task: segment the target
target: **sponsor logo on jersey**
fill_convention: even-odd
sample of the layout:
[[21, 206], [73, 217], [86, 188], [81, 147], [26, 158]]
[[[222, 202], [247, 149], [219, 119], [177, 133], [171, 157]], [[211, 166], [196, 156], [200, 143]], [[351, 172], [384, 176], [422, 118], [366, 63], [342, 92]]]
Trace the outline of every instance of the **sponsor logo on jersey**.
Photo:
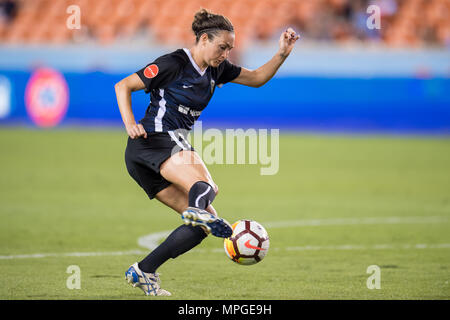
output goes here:
[[63, 118], [67, 111], [69, 99], [69, 92], [67, 83], [63, 75], [58, 71], [48, 68], [40, 68], [35, 71], [28, 82], [25, 91], [25, 103], [27, 112], [31, 119], [37, 126], [48, 127], [56, 126]]
[[185, 115], [189, 114], [194, 117], [199, 116], [200, 116], [201, 112], [202, 111], [198, 111], [190, 109], [190, 108], [183, 105], [180, 105], [178, 106], [178, 110], [180, 113], [187, 114]]
[[157, 65], [156, 64], [152, 64], [152, 65], [147, 66], [144, 71], [144, 75], [145, 77], [150, 79], [156, 77], [159, 71], [159, 69]]

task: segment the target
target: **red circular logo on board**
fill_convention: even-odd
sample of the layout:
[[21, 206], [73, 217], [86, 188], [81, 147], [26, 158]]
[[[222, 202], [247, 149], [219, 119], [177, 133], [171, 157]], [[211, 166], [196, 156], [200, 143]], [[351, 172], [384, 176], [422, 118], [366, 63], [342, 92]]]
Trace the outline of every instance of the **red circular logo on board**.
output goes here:
[[154, 64], [147, 66], [144, 71], [144, 76], [148, 78], [153, 78], [158, 74], [159, 70], [158, 66]]
[[25, 91], [25, 103], [27, 112], [33, 122], [37, 125], [43, 127], [52, 127], [57, 125], [63, 118], [67, 112], [69, 97], [69, 92], [67, 82], [61, 73], [55, 70], [48, 68], [40, 68], [33, 73], [27, 84]]

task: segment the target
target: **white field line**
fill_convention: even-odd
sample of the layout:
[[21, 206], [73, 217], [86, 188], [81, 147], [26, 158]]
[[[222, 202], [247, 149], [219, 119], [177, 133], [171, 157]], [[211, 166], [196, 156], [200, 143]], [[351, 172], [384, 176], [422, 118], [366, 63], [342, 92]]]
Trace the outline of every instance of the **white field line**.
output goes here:
[[[279, 228], [300, 227], [323, 226], [359, 225], [384, 224], [411, 224], [434, 223], [442, 223], [449, 222], [449, 218], [440, 216], [433, 216], [429, 217], [406, 217], [362, 218], [344, 218], [322, 219], [313, 219], [291, 220], [281, 221], [265, 222], [261, 224], [268, 229]], [[155, 249], [158, 245], [161, 239], [167, 238], [171, 231], [161, 231], [163, 232], [154, 233], [140, 237], [138, 240], [138, 246], [151, 250]]]
[[285, 250], [290, 251], [296, 251], [319, 250], [373, 250], [396, 249], [446, 249], [450, 248], [450, 243], [443, 243], [439, 244], [403, 244], [399, 245], [385, 244], [370, 245], [366, 246], [362, 245], [349, 245], [327, 246], [304, 246], [286, 247]]
[[83, 252], [61, 253], [42, 253], [30, 254], [10, 255], [6, 255], [0, 256], [0, 260], [20, 259], [35, 258], [61, 257], [79, 257], [102, 256], [113, 256], [143, 254], [149, 253], [146, 251], [136, 249], [136, 250], [123, 251], [105, 252]]
[[[277, 228], [281, 228], [311, 226], [329, 226], [352, 225], [389, 224], [411, 224], [434, 223], [448, 223], [450, 218], [435, 216], [433, 217], [397, 217], [375, 218], [356, 218], [322, 219], [298, 220], [268, 222], [262, 223], [267, 229]], [[172, 230], [167, 230], [143, 236], [138, 239], [138, 245], [148, 250], [138, 250], [140, 249], [125, 251], [103, 252], [83, 252], [61, 253], [42, 253], [30, 254], [8, 255], [0, 255], [0, 260], [57, 257], [78, 257], [101, 256], [138, 255], [146, 254], [158, 246], [160, 241], [169, 235]], [[378, 244], [369, 246], [359, 245], [314, 246], [302, 246], [279, 248], [275, 248], [271, 250], [301, 251], [312, 250], [369, 250], [392, 249], [435, 249], [450, 248], [450, 244], [446, 243], [440, 244], [405, 244], [401, 245], [383, 244]], [[213, 252], [222, 252], [223, 248], [209, 249], [196, 248], [192, 251], [200, 252], [204, 251]]]
[[[392, 249], [396, 250], [403, 249], [450, 249], [450, 243], [442, 243], [440, 244], [401, 244], [397, 245], [387, 244], [363, 245], [346, 245], [324, 246], [298, 246], [279, 248], [268, 249], [270, 250], [277, 251], [287, 250], [285, 251], [306, 251], [329, 250], [379, 250]], [[208, 251], [207, 249], [196, 248], [191, 251], [204, 252], [222, 252], [225, 250], [221, 248], [210, 249]]]
[[160, 240], [164, 239], [174, 230], [166, 230], [168, 231], [163, 231], [146, 235], [138, 238], [138, 245], [143, 248], [145, 248], [151, 250], [155, 249], [159, 244]]
[[434, 223], [444, 223], [449, 222], [450, 218], [441, 216], [431, 216], [427, 217], [387, 217], [365, 218], [337, 218], [325, 219], [291, 220], [268, 222], [260, 224], [268, 228], [283, 228], [292, 227], [315, 226], [328, 226], [351, 225], [398, 224], [411, 224]]
[[[337, 251], [358, 250], [399, 250], [416, 249], [420, 250], [427, 249], [450, 249], [450, 243], [443, 243], [439, 244], [406, 244], [398, 245], [386, 244], [364, 245], [347, 245], [325, 246], [299, 246], [269, 249], [275, 251], [280, 251], [284, 250], [289, 251], [308, 251], [331, 250]], [[141, 255], [148, 254], [150, 251], [137, 249], [135, 250], [108, 252], [84, 252], [62, 253], [25, 254], [0, 256], [0, 260], [26, 259], [56, 257], [83, 257], [106, 256], [137, 255]], [[201, 248], [196, 248], [191, 251], [193, 252], [224, 253], [224, 248], [205, 249]]]

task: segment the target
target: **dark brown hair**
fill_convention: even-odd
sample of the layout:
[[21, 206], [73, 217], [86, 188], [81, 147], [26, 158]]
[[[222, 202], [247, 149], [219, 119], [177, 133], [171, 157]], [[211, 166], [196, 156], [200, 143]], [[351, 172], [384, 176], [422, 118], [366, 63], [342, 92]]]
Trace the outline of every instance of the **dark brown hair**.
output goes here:
[[222, 15], [215, 14], [203, 8], [195, 14], [194, 19], [192, 23], [192, 29], [196, 37], [196, 44], [199, 40], [201, 35], [204, 33], [208, 34], [208, 39], [211, 40], [221, 31], [225, 31], [234, 32], [234, 28], [232, 24], [229, 19]]

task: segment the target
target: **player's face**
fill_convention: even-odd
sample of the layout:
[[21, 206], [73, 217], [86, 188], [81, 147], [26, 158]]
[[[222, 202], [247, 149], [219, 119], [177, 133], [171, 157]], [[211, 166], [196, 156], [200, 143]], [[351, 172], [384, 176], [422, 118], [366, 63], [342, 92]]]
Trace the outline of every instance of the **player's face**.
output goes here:
[[219, 66], [225, 59], [227, 59], [232, 48], [234, 48], [235, 35], [233, 32], [225, 31], [221, 31], [212, 41], [208, 41], [205, 54], [206, 61], [210, 66], [215, 67]]

